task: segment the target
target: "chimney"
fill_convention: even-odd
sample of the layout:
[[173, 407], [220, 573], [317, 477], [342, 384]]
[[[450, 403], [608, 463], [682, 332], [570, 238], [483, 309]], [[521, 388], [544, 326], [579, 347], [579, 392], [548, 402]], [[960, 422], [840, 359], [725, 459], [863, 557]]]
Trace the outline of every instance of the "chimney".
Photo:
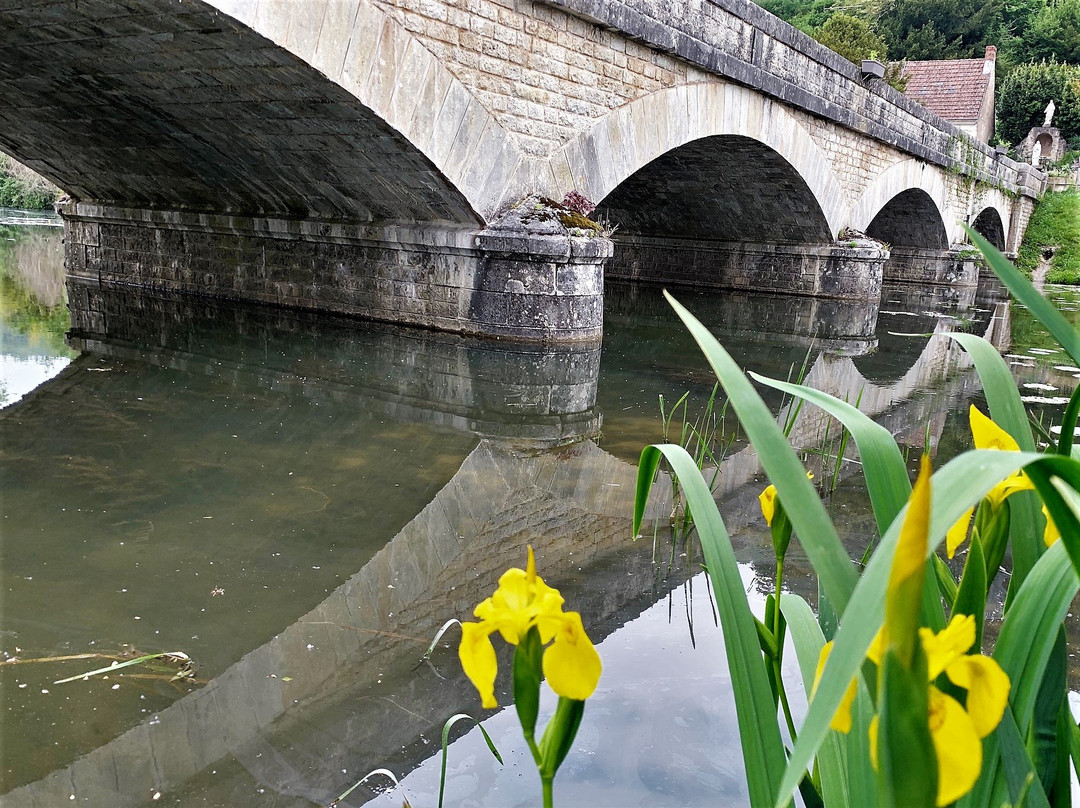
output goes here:
[[988, 45], [985, 51], [985, 61], [992, 62], [996, 61], [996, 56], [997, 50], [996, 46]]

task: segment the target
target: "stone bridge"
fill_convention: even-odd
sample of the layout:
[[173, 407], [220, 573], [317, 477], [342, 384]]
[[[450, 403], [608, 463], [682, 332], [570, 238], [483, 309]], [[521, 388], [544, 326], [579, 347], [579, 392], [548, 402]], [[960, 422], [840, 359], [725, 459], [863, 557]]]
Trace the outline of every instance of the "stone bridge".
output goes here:
[[[983, 145], [746, 0], [692, 0], [676, 20], [655, 0], [90, 0], [43, 4], [35, 0], [0, 0], [0, 147], [65, 189], [66, 261], [70, 275], [106, 285], [125, 284], [338, 312], [459, 332], [545, 341], [597, 340], [602, 330], [603, 277], [607, 276], [843, 299], [877, 299], [882, 279], [973, 285], [978, 270], [962, 250], [966, 222], [1008, 251], [1016, 248], [1045, 177]], [[532, 197], [560, 200], [572, 190], [599, 204], [595, 217], [617, 227], [611, 240], [573, 226]]]

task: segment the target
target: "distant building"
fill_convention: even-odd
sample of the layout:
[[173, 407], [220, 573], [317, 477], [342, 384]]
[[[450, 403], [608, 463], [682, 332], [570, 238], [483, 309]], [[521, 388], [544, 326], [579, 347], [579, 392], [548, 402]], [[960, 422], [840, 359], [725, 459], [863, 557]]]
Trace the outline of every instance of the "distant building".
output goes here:
[[988, 143], [994, 134], [995, 98], [994, 92], [995, 78], [996, 46], [986, 46], [985, 58], [929, 61], [907, 61], [904, 70], [907, 81], [904, 93], [976, 139]]

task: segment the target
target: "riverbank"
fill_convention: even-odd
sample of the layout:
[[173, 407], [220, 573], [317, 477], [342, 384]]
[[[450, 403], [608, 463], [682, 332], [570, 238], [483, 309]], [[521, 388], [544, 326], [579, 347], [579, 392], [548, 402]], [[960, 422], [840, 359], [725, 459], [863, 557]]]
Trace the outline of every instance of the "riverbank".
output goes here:
[[0, 207], [28, 210], [52, 210], [54, 204], [61, 194], [60, 190], [45, 179], [6, 155], [0, 152]]
[[1016, 262], [1018, 267], [1030, 277], [1044, 260], [1048, 262], [1045, 281], [1052, 283], [1080, 284], [1080, 191], [1073, 189], [1068, 191], [1046, 194], [1036, 207], [1028, 226]]

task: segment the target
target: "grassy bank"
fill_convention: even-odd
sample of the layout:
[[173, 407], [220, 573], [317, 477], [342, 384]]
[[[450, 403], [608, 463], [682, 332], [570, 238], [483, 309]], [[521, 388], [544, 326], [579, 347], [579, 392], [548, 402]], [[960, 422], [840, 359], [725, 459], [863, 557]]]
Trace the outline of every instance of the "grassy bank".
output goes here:
[[1065, 192], [1046, 194], [1036, 207], [1030, 221], [1018, 254], [1017, 266], [1030, 276], [1039, 263], [1043, 251], [1053, 247], [1054, 253], [1046, 280], [1055, 283], [1080, 284], [1080, 191], [1073, 189]]
[[0, 152], [0, 207], [4, 207], [31, 210], [50, 210], [60, 194], [59, 189], [29, 169]]

